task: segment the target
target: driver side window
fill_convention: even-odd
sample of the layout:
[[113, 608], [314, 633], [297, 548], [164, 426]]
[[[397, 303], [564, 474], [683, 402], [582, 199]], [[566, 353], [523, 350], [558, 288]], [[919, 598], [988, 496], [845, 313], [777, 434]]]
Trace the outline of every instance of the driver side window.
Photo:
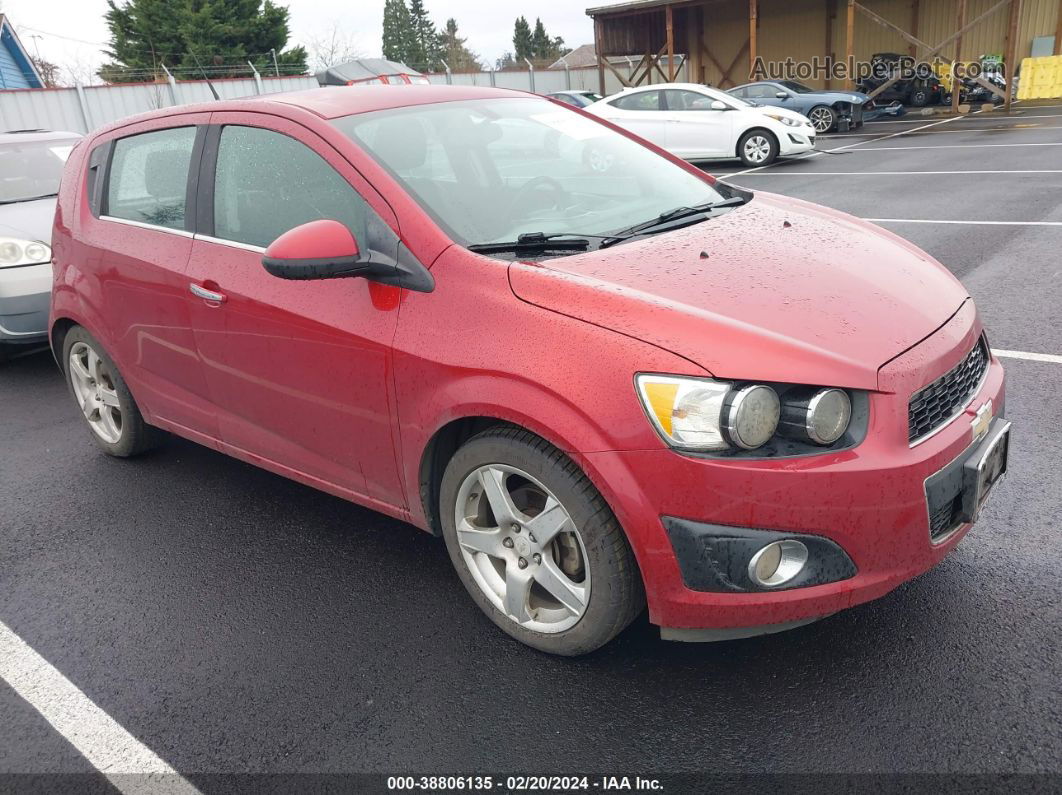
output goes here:
[[711, 110], [712, 98], [696, 92], [685, 90], [665, 90], [663, 94], [668, 111], [700, 111]]
[[223, 127], [218, 151], [214, 195], [214, 238], [264, 247], [288, 230], [311, 221], [324, 219], [337, 220], [348, 227], [357, 240], [366, 240], [366, 204], [352, 186], [322, 158], [307, 146], [286, 135], [266, 129], [234, 125]]
[[623, 96], [610, 103], [620, 109], [632, 111], [656, 111], [661, 110], [660, 91], [644, 91]]

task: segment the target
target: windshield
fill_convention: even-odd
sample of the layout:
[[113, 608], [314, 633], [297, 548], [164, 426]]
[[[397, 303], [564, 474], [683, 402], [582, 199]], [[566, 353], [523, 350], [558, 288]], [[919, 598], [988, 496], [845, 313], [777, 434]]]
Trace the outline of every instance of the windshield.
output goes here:
[[387, 168], [453, 239], [464, 245], [516, 240], [522, 234], [561, 234], [606, 236], [680, 206], [696, 206], [717, 201], [732, 195], [724, 186], [715, 187], [637, 143], [584, 116], [543, 99], [527, 97], [438, 103], [355, 115], [333, 120], [334, 124]]
[[0, 144], [0, 203], [14, 203], [54, 195], [58, 192], [59, 184], [65, 162], [70, 152], [77, 141], [73, 139], [29, 140], [18, 140], [17, 136], [13, 136]]
[[780, 81], [780, 84], [786, 88], [796, 93], [802, 94], [815, 93], [815, 90], [797, 82], [791, 81]]

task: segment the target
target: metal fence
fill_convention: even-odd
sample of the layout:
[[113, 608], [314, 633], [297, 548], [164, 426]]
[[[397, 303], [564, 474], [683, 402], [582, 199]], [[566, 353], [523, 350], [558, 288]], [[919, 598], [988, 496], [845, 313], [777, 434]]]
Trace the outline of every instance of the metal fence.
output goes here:
[[[149, 110], [213, 100], [210, 89], [205, 81], [176, 81], [171, 78], [162, 82], [51, 89], [0, 90], [0, 132], [25, 129], [47, 129], [85, 133], [116, 120]], [[430, 82], [439, 84], [493, 86], [535, 92], [543, 94], [563, 90], [599, 90], [599, 75], [596, 67], [570, 69], [510, 71], [439, 74], [427, 75]], [[315, 88], [319, 86], [314, 76], [269, 77], [256, 74], [253, 78], [218, 79], [210, 81], [222, 99]], [[605, 71], [606, 94], [621, 90], [622, 84], [609, 69]], [[630, 74], [636, 70], [637, 61], [617, 66], [619, 72]], [[686, 66], [684, 61], [678, 70], [678, 80], [685, 80]], [[662, 82], [661, 76], [654, 72], [649, 82]]]
[[[52, 89], [31, 89], [0, 91], [0, 132], [23, 129], [49, 129], [85, 133], [121, 118], [158, 108], [209, 101], [214, 98], [206, 81], [170, 81], [165, 82], [128, 84]], [[253, 78], [211, 80], [219, 96], [226, 99], [318, 87], [314, 76], [276, 77], [257, 76]]]

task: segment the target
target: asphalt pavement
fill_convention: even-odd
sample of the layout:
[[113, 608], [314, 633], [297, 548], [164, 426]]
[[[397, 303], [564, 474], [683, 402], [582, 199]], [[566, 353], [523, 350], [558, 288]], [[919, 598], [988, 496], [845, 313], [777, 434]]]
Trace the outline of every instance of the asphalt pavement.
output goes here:
[[[881, 599], [787, 633], [722, 644], [664, 643], [644, 618], [599, 652], [579, 659], [556, 659], [523, 647], [494, 628], [464, 593], [441, 542], [406, 525], [174, 437], [158, 452], [129, 462], [97, 452], [48, 353], [0, 366], [0, 619], [120, 726], [204, 792], [221, 791], [234, 782], [213, 777], [225, 773], [515, 773], [588, 774], [743, 773], [952, 774], [1054, 774], [1016, 781], [1020, 789], [1062, 787], [1062, 532], [1062, 363], [1007, 357], [1007, 414], [1014, 426], [1009, 472], [974, 529], [941, 565]], [[1011, 117], [978, 116], [923, 128], [916, 120], [867, 124], [860, 136], [823, 136], [819, 148], [849, 148], [749, 173], [736, 164], [706, 164], [706, 170], [753, 189], [791, 195], [871, 218], [929, 251], [962, 278], [979, 305], [993, 347], [1023, 353], [1062, 355], [1062, 102], [1049, 107], [1024, 107]], [[0, 773], [85, 773], [78, 786], [106, 786], [90, 763], [13, 690], [0, 682]]]

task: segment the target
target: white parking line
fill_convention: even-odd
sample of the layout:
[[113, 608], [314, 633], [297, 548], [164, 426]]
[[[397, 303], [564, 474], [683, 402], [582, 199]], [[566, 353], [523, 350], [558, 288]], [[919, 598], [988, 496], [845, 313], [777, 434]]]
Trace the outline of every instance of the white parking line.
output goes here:
[[[781, 170], [757, 173], [749, 175], [758, 177], [789, 176], [807, 177], [812, 176], [907, 176], [930, 175], [964, 175], [977, 174], [982, 175], [991, 174], [995, 175], [1004, 174], [1062, 174], [1062, 170], [993, 170], [929, 171], [867, 171], [845, 172], [814, 172]], [[735, 174], [715, 175], [721, 178], [732, 176]]]
[[992, 351], [996, 356], [1007, 358], [1013, 358], [1034, 361], [1062, 364], [1062, 355], [1036, 353], [1019, 351], [1001, 350], [993, 348]]
[[[951, 117], [933, 122], [907, 130], [902, 130], [897, 132], [885, 134], [867, 141], [861, 141], [826, 150], [813, 151], [800, 158], [791, 158], [791, 160], [804, 159], [822, 155], [829, 152], [839, 152], [870, 143], [890, 139], [898, 136], [907, 135], [920, 130], [948, 123], [964, 117]], [[778, 164], [781, 161], [777, 160], [773, 163], [737, 172], [727, 175], [731, 177], [758, 172]]]
[[[876, 147], [860, 150], [864, 152], [891, 151], [940, 149], [967, 148], [1003, 148], [1026, 147], [1049, 146], [1062, 146], [1062, 142], [1033, 142], [1031, 143], [999, 144], [945, 144], [929, 146]], [[838, 151], [836, 150], [825, 150], [828, 151]]]
[[920, 219], [874, 218], [863, 218], [863, 220], [875, 223], [937, 224], [970, 225], [1005, 226], [1035, 226], [1062, 227], [1062, 221], [996, 221]]
[[[927, 131], [925, 135], [959, 134], [988, 132], [1002, 132], [1051, 130], [1062, 129], [1062, 125], [1044, 125], [1037, 123], [1032, 124], [985, 128], [964, 128], [948, 130], [941, 130]], [[873, 133], [858, 133], [844, 136], [830, 136], [828, 140], [873, 136]], [[908, 134], [914, 130], [902, 131]]]
[[199, 790], [119, 725], [55, 668], [36, 652], [5, 624], [0, 621], [0, 677], [28, 702], [69, 742], [120, 791], [127, 794], [162, 793], [166, 795], [199, 795]]

